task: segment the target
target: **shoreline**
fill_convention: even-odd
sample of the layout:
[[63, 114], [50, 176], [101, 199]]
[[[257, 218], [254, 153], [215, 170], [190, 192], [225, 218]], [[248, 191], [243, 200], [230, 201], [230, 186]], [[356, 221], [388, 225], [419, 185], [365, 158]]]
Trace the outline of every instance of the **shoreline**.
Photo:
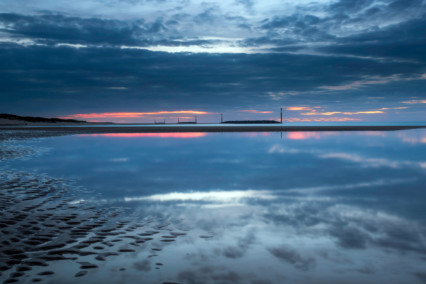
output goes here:
[[189, 125], [163, 126], [153, 125], [135, 126], [130, 125], [122, 126], [115, 125], [99, 126], [90, 125], [84, 126], [65, 125], [39, 126], [8, 126], [0, 125], [0, 131], [23, 131], [21, 130], [30, 131], [59, 132], [66, 132], [70, 134], [115, 133], [159, 133], [182, 132], [275, 132], [326, 131], [390, 131], [416, 129], [426, 128], [426, 126], [367, 126], [310, 126], [260, 125], [225, 125], [221, 126], [213, 125]]

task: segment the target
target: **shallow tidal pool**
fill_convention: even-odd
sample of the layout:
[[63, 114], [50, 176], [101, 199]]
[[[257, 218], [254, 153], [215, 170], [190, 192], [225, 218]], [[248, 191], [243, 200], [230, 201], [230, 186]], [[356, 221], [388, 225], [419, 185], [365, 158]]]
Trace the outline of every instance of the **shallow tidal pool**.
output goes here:
[[[27, 154], [1, 162], [2, 216], [11, 222], [2, 225], [3, 251], [0, 263], [6, 263], [0, 277], [2, 281], [16, 279], [21, 283], [31, 283], [36, 279], [43, 283], [77, 283], [108, 283], [421, 283], [426, 283], [426, 130], [406, 130], [383, 132], [295, 132], [235, 133], [162, 133], [71, 135], [12, 141], [2, 145]], [[18, 246], [20, 240], [13, 242], [13, 235], [20, 234], [25, 224], [38, 228], [26, 233], [33, 234], [51, 230], [48, 237], [39, 237], [29, 251], [13, 252], [4, 248]], [[33, 213], [17, 219], [12, 215], [27, 208]], [[42, 259], [47, 266], [30, 264], [32, 259]], [[17, 199], [14, 205], [6, 202], [10, 196]], [[29, 268], [14, 276], [20, 266]], [[8, 264], [11, 259], [18, 263]]]

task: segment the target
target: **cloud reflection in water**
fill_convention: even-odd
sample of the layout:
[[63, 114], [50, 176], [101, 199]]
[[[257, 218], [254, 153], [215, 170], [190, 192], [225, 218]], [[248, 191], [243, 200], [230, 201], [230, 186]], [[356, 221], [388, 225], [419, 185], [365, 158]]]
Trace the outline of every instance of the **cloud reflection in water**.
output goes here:
[[241, 190], [243, 191], [221, 191], [199, 192], [174, 192], [163, 194], [158, 194], [149, 196], [141, 197], [126, 197], [123, 199], [127, 202], [132, 201], [159, 201], [163, 202], [168, 201], [197, 201], [212, 202], [231, 203], [235, 203], [245, 199], [272, 199], [277, 198], [269, 191]]
[[[62, 137], [45, 141], [52, 149], [52, 155], [25, 162], [26, 167], [42, 168], [50, 173], [77, 175], [85, 186], [97, 189], [111, 206], [124, 204], [142, 216], [156, 216], [179, 227], [187, 228], [187, 238], [168, 244], [162, 244], [163, 264], [161, 274], [157, 274], [144, 254], [119, 258], [118, 262], [129, 268], [126, 273], [127, 281], [140, 279], [141, 272], [159, 282], [169, 280], [184, 283], [422, 283], [426, 253], [426, 217], [425, 166], [426, 157], [425, 130], [387, 132], [290, 132], [282, 137], [279, 133], [256, 135], [217, 133], [198, 136], [202, 139], [176, 139], [179, 135], [115, 136], [108, 140], [108, 136]], [[89, 138], [97, 143], [87, 143]], [[56, 160], [59, 155], [61, 163]]]
[[144, 138], [148, 137], [159, 138], [196, 138], [203, 137], [207, 135], [207, 133], [201, 132], [192, 132], [188, 133], [118, 133], [96, 134], [84, 134], [78, 135], [83, 137], [87, 136], [92, 137], [105, 137], [126, 138]]

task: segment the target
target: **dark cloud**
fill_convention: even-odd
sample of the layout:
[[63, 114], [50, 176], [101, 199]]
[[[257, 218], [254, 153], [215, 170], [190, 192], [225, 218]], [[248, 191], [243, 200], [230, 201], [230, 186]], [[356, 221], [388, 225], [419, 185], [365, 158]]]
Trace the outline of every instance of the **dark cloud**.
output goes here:
[[[401, 97], [424, 97], [425, 80], [411, 80], [426, 73], [424, 63], [426, 59], [425, 4], [419, 0], [402, 1], [342, 0], [327, 4], [296, 5], [291, 15], [280, 10], [259, 20], [250, 18], [260, 4], [251, 0], [235, 0], [230, 7], [220, 3], [202, 3], [190, 9], [179, 9], [190, 3], [181, 0], [168, 5], [166, 1], [129, 1], [118, 2], [113, 5], [129, 4], [163, 5], [170, 8], [157, 13], [129, 18], [76, 13], [72, 15], [44, 9], [25, 13], [18, 11], [0, 14], [1, 35], [4, 40], [0, 44], [0, 74], [2, 111], [24, 114], [35, 108], [40, 115], [65, 115], [69, 113], [145, 110], [184, 107], [218, 111], [251, 108], [269, 108], [284, 104], [328, 105], [331, 109], [344, 103], [347, 111], [354, 106], [367, 105], [366, 96], [384, 96], [391, 106], [401, 102]], [[218, 50], [223, 46], [242, 52], [235, 54], [189, 53], [193, 50], [211, 47]], [[122, 47], [161, 49], [168, 52], [153, 52], [135, 49], [123, 49]], [[174, 53], [177, 47], [185, 47], [188, 52]], [[386, 83], [362, 83], [382, 80]], [[398, 80], [386, 79], [398, 75]], [[250, 54], [253, 50], [264, 53]], [[235, 13], [243, 7], [245, 12]]]
[[255, 284], [272, 284], [273, 282], [269, 280], [254, 280], [250, 283]]
[[209, 5], [205, 10], [194, 17], [194, 20], [196, 24], [202, 24], [200, 25], [207, 24], [213, 24], [219, 20], [220, 20], [221, 16], [221, 14], [219, 8], [215, 5]]
[[425, 6], [424, 1], [420, 0], [398, 0], [391, 2], [389, 5], [390, 8], [395, 10], [396, 11], [400, 12], [401, 11], [407, 10], [412, 8], [416, 8], [420, 7], [424, 8]]
[[250, 9], [249, 10], [253, 8], [254, 2], [251, 0], [235, 0], [236, 3], [239, 4], [243, 5], [246, 9]]
[[[373, 29], [379, 29], [380, 20], [383, 20], [381, 27], [386, 27], [389, 20], [393, 20], [393, 22], [402, 22], [408, 20], [419, 18], [422, 18], [426, 7], [422, 0], [412, 0], [406, 1], [398, 0], [394, 1], [390, 0], [383, 1], [371, 0], [341, 0], [332, 4], [328, 8], [329, 15], [326, 19], [326, 22], [344, 25], [347, 24], [356, 23], [361, 24], [358, 28], [361, 28], [361, 33]], [[362, 25], [363, 23], [366, 27], [362, 30]]]
[[[345, 249], [361, 249], [378, 248], [398, 252], [405, 252], [409, 251], [418, 253], [422, 255], [426, 254], [426, 248], [422, 241], [426, 233], [425, 228], [414, 224], [402, 219], [398, 220], [384, 217], [379, 219], [373, 212], [368, 212], [364, 215], [359, 215], [354, 213], [350, 213], [352, 207], [347, 207], [339, 209], [335, 208], [331, 205], [311, 203], [309, 206], [291, 206], [286, 210], [285, 214], [279, 214], [277, 208], [271, 208], [270, 211], [276, 213], [264, 215], [266, 218], [278, 224], [292, 226], [304, 231], [314, 227], [318, 224], [327, 224], [327, 229], [320, 233], [333, 237], [337, 245]], [[275, 256], [280, 255], [284, 258], [288, 258], [296, 261], [300, 257], [292, 253], [291, 249], [284, 248], [283, 250], [270, 250]], [[358, 194], [366, 194], [364, 193], [358, 192]]]
[[358, 272], [364, 274], [369, 274], [367, 275], [373, 274], [377, 272], [377, 269], [373, 268], [375, 267], [370, 266], [366, 266], [361, 268], [360, 268], [356, 270]]
[[[285, 48], [286, 41], [291, 39], [302, 44], [327, 41], [326, 47], [319, 50], [339, 50], [342, 44], [348, 43], [347, 50], [351, 49], [356, 50], [361, 47], [357, 45], [363, 42], [371, 44], [373, 46], [366, 46], [363, 55], [368, 56], [377, 56], [377, 50], [386, 46], [400, 53], [410, 53], [411, 49], [405, 50], [411, 44], [397, 45], [398, 41], [403, 43], [408, 39], [416, 39], [418, 48], [424, 44], [424, 29], [418, 29], [424, 25], [423, 20], [426, 13], [426, 6], [421, 0], [403, 1], [387, 1], [379, 3], [374, 0], [342, 0], [332, 4], [326, 8], [321, 8], [325, 15], [321, 17], [316, 16], [308, 11], [297, 12], [291, 15], [270, 17], [260, 22], [260, 28], [267, 31], [268, 35], [265, 39], [265, 43], [273, 41], [277, 44], [282, 41], [281, 48]], [[368, 52], [369, 48], [373, 48], [373, 52]], [[253, 39], [248, 42], [257, 42]], [[347, 54], [358, 54], [351, 52]], [[411, 56], [416, 57], [417, 53]], [[261, 43], [261, 38], [257, 41]], [[386, 50], [381, 54], [386, 54]]]
[[239, 274], [233, 271], [231, 271], [223, 267], [209, 266], [204, 266], [197, 270], [186, 270], [179, 272], [178, 277], [180, 282], [192, 284], [193, 283], [225, 283], [223, 284], [232, 283], [244, 283], [243, 277]]
[[352, 14], [356, 13], [365, 8], [368, 7], [376, 1], [374, 0], [340, 0], [330, 5], [329, 9], [333, 12], [337, 14], [339, 13], [348, 14]]
[[[390, 76], [396, 73], [419, 74], [423, 69], [421, 64], [390, 62], [386, 63], [363, 59], [284, 54], [258, 54], [254, 55], [234, 54], [211, 55], [207, 54], [173, 54], [114, 48], [88, 48], [48, 47], [3, 45], [0, 57], [3, 63], [0, 69], [2, 88], [1, 104], [5, 106], [4, 112], [24, 111], [36, 106], [41, 111], [56, 109], [60, 112], [81, 112], [81, 108], [94, 112], [117, 108], [138, 109], [148, 105], [157, 108], [165, 105], [201, 107], [226, 105], [230, 108], [272, 103], [269, 92], [294, 91], [302, 92], [319, 91], [318, 87], [325, 85], [341, 85], [372, 76]], [[107, 87], [126, 87], [119, 91]], [[311, 99], [317, 96], [313, 94]]]
[[315, 259], [311, 257], [304, 257], [294, 250], [291, 249], [284, 246], [281, 247], [273, 248], [269, 248], [268, 250], [276, 257], [281, 260], [291, 264], [292, 265], [296, 268], [303, 271], [307, 271], [315, 267]]
[[193, 270], [187, 270], [179, 272], [178, 277], [179, 281], [183, 281], [183, 283], [194, 284], [199, 283], [203, 283], [206, 279]]
[[140, 271], [144, 271], [146, 272], [151, 270], [151, 265], [149, 260], [142, 260], [134, 263], [133, 266], [134, 268]]
[[91, 18], [87, 19], [60, 15], [40, 15], [32, 16], [4, 13], [0, 15], [0, 23], [8, 27], [2, 31], [17, 36], [23, 36], [41, 40], [51, 40], [69, 43], [100, 44], [135, 44], [140, 42], [150, 34], [155, 33], [164, 27], [158, 22], [147, 24], [143, 21], [129, 22]]
[[414, 277], [415, 275], [422, 283], [426, 283], [426, 273], [422, 272], [421, 272], [414, 273]]
[[241, 280], [241, 276], [237, 273], [232, 271], [228, 271], [226, 272], [218, 273], [212, 276], [212, 279], [217, 282], [220, 283], [240, 283], [242, 279]]
[[[285, 42], [291, 40], [301, 43], [306, 43], [306, 39], [309, 38], [309, 41], [321, 41], [333, 39], [335, 37], [330, 34], [323, 27], [325, 20], [309, 14], [305, 15], [301, 14], [296, 14], [289, 16], [276, 16], [270, 19], [265, 19], [260, 26], [263, 30], [267, 31], [269, 40], [275, 40], [276, 44], [281, 41]], [[292, 34], [292, 38], [288, 36]]]
[[240, 258], [244, 256], [246, 252], [249, 248], [251, 244], [255, 242], [256, 240], [255, 234], [253, 232], [249, 232], [245, 237], [239, 238], [238, 239], [237, 246], [229, 246], [220, 251], [225, 257], [233, 259]]
[[330, 234], [338, 239], [338, 244], [344, 248], [353, 249], [364, 249], [369, 238], [367, 234], [362, 232], [360, 229], [355, 226], [351, 225], [342, 225], [343, 226], [336, 227], [331, 230]]
[[205, 265], [195, 269], [189, 269], [179, 272], [178, 275], [179, 282], [184, 283], [192, 284], [199, 283], [212, 283], [223, 284], [240, 283], [261, 284], [265, 284], [272, 283], [268, 280], [264, 279], [258, 275], [254, 275], [250, 273], [238, 273], [226, 267], [222, 266]]
[[230, 246], [224, 249], [223, 250], [223, 255], [228, 258], [234, 258], [232, 259], [240, 258], [244, 256], [245, 252], [242, 248], [236, 247], [232, 247]]
[[[426, 52], [424, 48], [426, 41], [426, 32], [424, 28], [426, 24], [426, 20], [422, 19], [418, 19], [391, 26], [384, 30], [369, 32], [340, 39], [336, 44], [321, 48], [319, 49], [326, 52], [334, 53], [349, 54], [361, 56], [368, 56], [385, 57], [405, 59], [414, 61], [420, 64], [426, 62]], [[425, 68], [420, 70], [424, 72]]]
[[[103, 46], [107, 48], [112, 46], [131, 45], [143, 46], [152, 45], [161, 45], [176, 46], [214, 44], [216, 40], [196, 40], [176, 41], [174, 40], [180, 38], [178, 33], [174, 27], [180, 23], [177, 21], [183, 17], [176, 15], [170, 20], [164, 21], [160, 17], [153, 21], [147, 22], [143, 19], [129, 21], [74, 17], [58, 14], [28, 15], [24, 15], [8, 13], [2, 13], [0, 16], [0, 23], [6, 26], [1, 31], [16, 38], [29, 38], [34, 40], [39, 43], [50, 45], [61, 44], [78, 44]], [[210, 14], [206, 10], [205, 15]], [[207, 16], [202, 19], [206, 20]]]

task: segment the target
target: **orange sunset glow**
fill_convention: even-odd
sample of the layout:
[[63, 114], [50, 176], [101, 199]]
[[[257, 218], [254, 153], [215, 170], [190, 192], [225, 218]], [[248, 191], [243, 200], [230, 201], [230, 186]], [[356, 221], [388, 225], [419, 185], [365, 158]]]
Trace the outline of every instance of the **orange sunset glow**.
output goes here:
[[203, 111], [185, 110], [181, 110], [179, 111], [168, 111], [146, 112], [122, 112], [100, 113], [78, 114], [69, 115], [61, 118], [68, 119], [82, 119], [103, 118], [137, 118], [146, 116], [157, 115], [179, 114], [183, 114], [202, 115], [211, 114], [208, 112]]
[[286, 110], [291, 111], [315, 111], [314, 108], [322, 108], [318, 106], [316, 107], [311, 108], [313, 107], [287, 107]]

